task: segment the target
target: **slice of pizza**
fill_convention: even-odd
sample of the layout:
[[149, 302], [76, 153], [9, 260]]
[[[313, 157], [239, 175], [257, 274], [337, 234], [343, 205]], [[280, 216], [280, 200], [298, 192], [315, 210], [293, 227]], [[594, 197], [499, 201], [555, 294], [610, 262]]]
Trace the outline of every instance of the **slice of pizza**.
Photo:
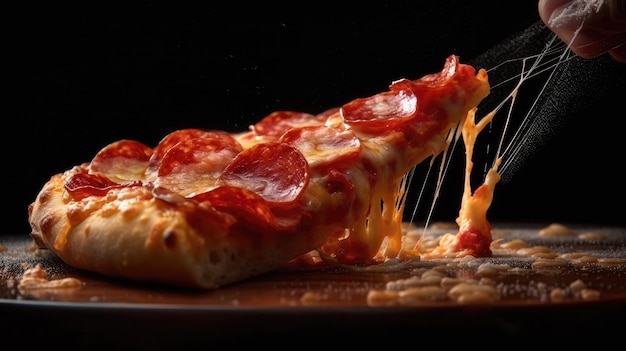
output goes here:
[[448, 57], [442, 71], [414, 80], [402, 79], [391, 83], [389, 90], [370, 97], [357, 99], [342, 106], [316, 115], [302, 112], [280, 111], [271, 114], [241, 133], [228, 133], [215, 130], [185, 129], [171, 132], [153, 148], [133, 140], [120, 140], [104, 147], [89, 161], [50, 178], [28, 209], [32, 238], [39, 247], [53, 251], [69, 265], [111, 277], [185, 287], [212, 289], [269, 271], [312, 250], [318, 250], [328, 261], [343, 264], [374, 264], [399, 255], [401, 251], [402, 222], [407, 174], [415, 165], [446, 150], [468, 117], [490, 90], [486, 72], [461, 63], [456, 55]]

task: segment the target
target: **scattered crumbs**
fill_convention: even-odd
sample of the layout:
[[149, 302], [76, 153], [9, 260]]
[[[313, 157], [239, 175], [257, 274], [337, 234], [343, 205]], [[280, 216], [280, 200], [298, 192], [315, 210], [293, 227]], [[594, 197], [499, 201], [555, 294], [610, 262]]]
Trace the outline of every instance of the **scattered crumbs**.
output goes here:
[[326, 301], [330, 299], [329, 295], [317, 292], [312, 292], [308, 291], [310, 292], [306, 292], [300, 297], [300, 302], [306, 305], [315, 304], [321, 302]]
[[531, 268], [534, 270], [559, 270], [568, 266], [568, 264], [566, 261], [558, 259], [537, 259], [531, 264]]
[[561, 302], [565, 300], [566, 298], [566, 294], [564, 290], [560, 288], [556, 288], [551, 290], [549, 295], [552, 302]]
[[566, 226], [558, 223], [553, 223], [539, 230], [539, 235], [543, 237], [568, 236], [573, 236], [574, 232]]
[[24, 272], [22, 277], [17, 286], [20, 292], [35, 289], [46, 289], [69, 288], [76, 288], [82, 286], [82, 282], [75, 278], [49, 279], [48, 274], [42, 267], [41, 264], [37, 264], [35, 267], [29, 268]]
[[469, 283], [464, 282], [456, 285], [450, 289], [447, 296], [461, 304], [474, 303], [489, 303], [499, 299], [499, 293], [495, 286]]
[[603, 266], [619, 266], [626, 265], [626, 258], [619, 258], [615, 257], [617, 258], [597, 258], [596, 261], [597, 264]]
[[515, 239], [508, 242], [500, 244], [500, 248], [501, 247], [508, 250], [518, 250], [520, 249], [529, 247], [529, 245], [524, 241], [519, 239]]
[[559, 254], [552, 252], [536, 252], [531, 255], [531, 257], [535, 258], [552, 259], [556, 258], [560, 255]]
[[398, 300], [399, 292], [392, 290], [370, 290], [367, 295], [367, 301], [368, 305], [373, 306], [392, 304], [395, 304]]
[[587, 301], [594, 301], [599, 300], [601, 296], [601, 292], [597, 290], [593, 289], [584, 289], [580, 291], [580, 296], [582, 300]]
[[571, 283], [570, 282], [569, 288], [574, 292], [578, 292], [586, 288], [587, 288], [587, 286], [582, 280], [578, 279]]
[[606, 240], [606, 238], [607, 238], [605, 234], [603, 234], [595, 232], [586, 232], [578, 235], [578, 239], [585, 240]]
[[551, 251], [549, 247], [545, 246], [533, 246], [531, 247], [523, 247], [517, 250], [517, 253], [522, 256], [529, 256], [540, 253], [550, 253]]

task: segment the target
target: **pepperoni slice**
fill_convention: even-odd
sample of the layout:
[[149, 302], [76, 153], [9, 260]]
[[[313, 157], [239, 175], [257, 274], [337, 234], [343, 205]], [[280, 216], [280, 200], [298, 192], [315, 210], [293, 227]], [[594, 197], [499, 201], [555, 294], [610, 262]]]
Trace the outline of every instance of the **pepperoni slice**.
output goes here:
[[402, 123], [415, 117], [417, 112], [418, 104], [418, 100], [414, 93], [409, 89], [401, 89], [382, 93], [366, 98], [356, 99], [342, 106], [340, 110], [344, 122], [352, 126], [378, 130], [388, 129], [398, 124]]
[[240, 220], [256, 226], [261, 226], [275, 228], [280, 228], [267, 202], [261, 197], [255, 193], [247, 189], [238, 187], [226, 186], [222, 186], [192, 197], [191, 199], [198, 202], [203, 202], [208, 201], [213, 208], [231, 214]]
[[142, 179], [152, 153], [151, 148], [137, 141], [131, 140], [121, 140], [110, 144], [100, 150], [92, 160], [89, 166], [90, 172], [104, 175], [114, 181], [121, 183], [126, 181]]
[[[459, 85], [474, 84], [469, 82], [475, 82], [475, 70], [471, 67], [459, 64], [458, 57], [450, 55], [447, 59], [442, 71], [424, 76], [417, 80], [413, 80], [401, 79], [394, 82], [389, 86], [392, 91], [407, 90], [411, 90], [417, 97], [419, 101], [419, 110], [430, 120], [432, 115], [443, 112], [441, 98], [446, 97], [452, 105], [462, 104], [466, 101], [459, 101], [465, 98], [459, 91]], [[474, 90], [478, 86], [470, 87], [468, 85], [467, 90]]]
[[267, 201], [274, 204], [286, 204], [294, 202], [300, 198], [309, 181], [309, 166], [305, 158], [299, 150], [285, 143], [270, 142], [256, 145], [238, 154], [231, 164], [226, 168], [220, 177], [219, 183], [247, 189], [259, 195]]
[[360, 140], [356, 137], [352, 131], [346, 129], [332, 128], [321, 126], [310, 126], [312, 127], [295, 128], [288, 131], [280, 138], [280, 141], [291, 145], [297, 148], [305, 157], [312, 168], [327, 165], [335, 164], [339, 162], [348, 162], [357, 158], [361, 150], [361, 145]]
[[222, 142], [225, 146], [223, 147], [233, 150], [242, 150], [242, 146], [228, 133], [220, 131], [207, 131], [200, 129], [189, 128], [177, 130], [164, 137], [155, 148], [152, 156], [150, 160], [149, 170], [152, 172], [158, 170], [163, 158], [167, 152], [177, 144], [182, 141], [201, 138], [201, 139], [218, 140]]
[[117, 188], [124, 186], [111, 180], [104, 176], [98, 174], [78, 173], [73, 175], [64, 182], [64, 187], [72, 197], [75, 200], [80, 200], [89, 196], [104, 196], [110, 189]]
[[315, 116], [307, 113], [290, 111], [276, 111], [267, 116], [257, 123], [252, 126], [252, 129], [256, 135], [263, 136], [270, 136], [279, 137], [288, 130], [294, 127], [300, 127], [314, 125], [319, 125], [324, 122]]
[[215, 187], [215, 183], [222, 172], [242, 149], [239, 144], [234, 144], [220, 137], [216, 138], [197, 138], [180, 141], [167, 151], [160, 162], [156, 178], [154, 182], [156, 186], [164, 187], [181, 195], [187, 197], [204, 192]]
[[220, 173], [233, 159], [242, 150], [241, 146], [226, 142], [221, 138], [198, 138], [184, 140], [179, 142], [167, 150], [160, 163], [158, 170], [158, 177], [166, 176], [172, 173], [187, 173], [192, 172], [208, 174], [215, 173]]
[[[446, 85], [459, 71], [459, 60], [458, 56], [450, 55], [446, 60], [443, 69], [439, 72], [426, 75], [417, 80], [412, 81], [413, 84], [427, 86], [432, 88]], [[392, 91], [398, 85], [398, 83], [411, 82], [407, 80], [403, 79], [393, 83], [390, 87]], [[451, 89], [456, 89], [456, 87], [451, 87]], [[474, 72], [471, 72], [472, 76], [474, 75]]]
[[393, 82], [390, 86], [390, 91], [378, 94], [367, 98], [357, 99], [342, 106], [340, 111], [345, 123], [355, 127], [378, 131], [395, 126], [418, 116], [422, 116], [429, 120], [433, 120], [446, 115], [442, 115], [441, 102], [442, 95], [450, 98], [453, 104], [462, 97], [455, 93], [460, 89], [452, 80], [456, 80], [461, 84], [468, 84], [464, 82], [475, 82], [475, 79], [465, 78], [475, 74], [473, 68], [460, 65], [458, 57], [451, 54], [447, 59], [442, 71], [424, 76], [414, 81], [403, 79]]

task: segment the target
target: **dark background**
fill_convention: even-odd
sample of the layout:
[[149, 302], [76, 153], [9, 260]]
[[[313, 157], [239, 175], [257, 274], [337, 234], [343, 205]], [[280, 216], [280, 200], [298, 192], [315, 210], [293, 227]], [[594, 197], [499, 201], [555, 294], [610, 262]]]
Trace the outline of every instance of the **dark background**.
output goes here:
[[[49, 176], [91, 159], [100, 148], [116, 140], [129, 137], [153, 146], [171, 130], [192, 127], [242, 131], [274, 110], [295, 110], [316, 113], [352, 100], [384, 91], [395, 78], [415, 78], [440, 70], [447, 55], [454, 54], [477, 67], [491, 68], [507, 57], [537, 54], [546, 42], [542, 38], [523, 44], [515, 42], [518, 34], [539, 22], [536, 1], [387, 1], [339, 7], [331, 2], [301, 3], [274, 8], [264, 5], [222, 4], [216, 7], [170, 6], [141, 1], [121, 8], [101, 8], [94, 5], [21, 8], [10, 14], [9, 70], [18, 80], [10, 87], [8, 112], [2, 142], [5, 160], [3, 168], [4, 226], [5, 233], [29, 233], [27, 207]], [[622, 140], [625, 66], [606, 58], [579, 63], [575, 81], [586, 89], [570, 94], [561, 107], [558, 98], [548, 99], [547, 106], [558, 115], [568, 114], [564, 121], [554, 117], [555, 131], [537, 141], [522, 166], [497, 186], [496, 197], [489, 213], [492, 221], [556, 221], [623, 225], [626, 189], [621, 172], [625, 149]], [[450, 171], [433, 219], [455, 220], [461, 192], [461, 167], [455, 167]], [[529, 94], [538, 94], [540, 87], [529, 85]], [[499, 132], [486, 133], [493, 143]], [[557, 86], [550, 96], [560, 97]], [[494, 89], [493, 98], [504, 91]]]

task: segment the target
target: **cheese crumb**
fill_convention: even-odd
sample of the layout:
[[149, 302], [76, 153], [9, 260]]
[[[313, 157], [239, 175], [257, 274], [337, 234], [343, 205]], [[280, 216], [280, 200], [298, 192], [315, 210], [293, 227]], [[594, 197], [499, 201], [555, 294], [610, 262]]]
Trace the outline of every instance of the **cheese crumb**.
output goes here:
[[48, 279], [48, 273], [42, 268], [41, 264], [38, 264], [34, 267], [30, 268], [25, 271], [17, 287], [20, 292], [35, 289], [42, 289], [73, 288], [82, 287], [82, 282], [75, 278], [65, 278], [52, 280]]

